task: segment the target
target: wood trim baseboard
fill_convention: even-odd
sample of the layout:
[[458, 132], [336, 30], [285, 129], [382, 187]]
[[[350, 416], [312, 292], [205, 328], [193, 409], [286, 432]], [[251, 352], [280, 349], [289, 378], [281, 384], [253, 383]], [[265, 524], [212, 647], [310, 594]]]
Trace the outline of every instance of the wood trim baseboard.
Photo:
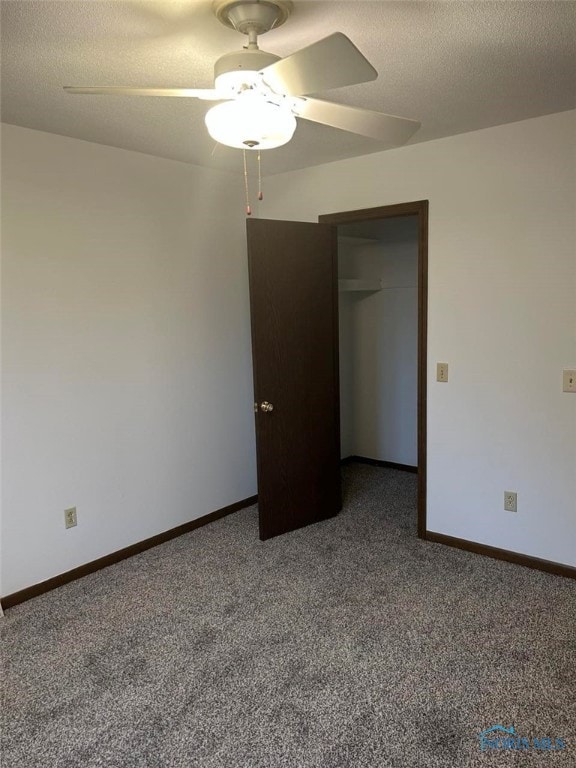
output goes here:
[[418, 466], [409, 465], [388, 461], [373, 459], [366, 457], [354, 455], [341, 459], [341, 464], [343, 465], [351, 463], [361, 463], [369, 465], [399, 470], [417, 474], [418, 470]]
[[576, 580], [576, 567], [571, 566], [490, 546], [426, 530], [425, 541], [442, 544], [489, 557], [495, 559], [501, 560], [550, 573], [556, 575]]
[[146, 539], [63, 573], [36, 584], [13, 593], [1, 598], [0, 603], [3, 610], [7, 609], [66, 584], [114, 564], [199, 528], [258, 502], [256, 495], [242, 500]]

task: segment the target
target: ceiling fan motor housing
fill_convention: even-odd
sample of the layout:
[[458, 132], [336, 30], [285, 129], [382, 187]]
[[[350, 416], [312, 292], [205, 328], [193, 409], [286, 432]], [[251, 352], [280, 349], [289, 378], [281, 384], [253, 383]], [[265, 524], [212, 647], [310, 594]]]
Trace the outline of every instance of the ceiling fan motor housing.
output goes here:
[[[250, 49], [228, 53], [218, 59], [215, 64], [214, 70], [215, 86], [223, 90], [229, 88], [240, 90], [243, 85], [250, 86], [256, 83], [255, 73], [259, 72], [266, 67], [280, 60], [279, 56], [257, 49]], [[242, 73], [246, 73], [244, 79]]]

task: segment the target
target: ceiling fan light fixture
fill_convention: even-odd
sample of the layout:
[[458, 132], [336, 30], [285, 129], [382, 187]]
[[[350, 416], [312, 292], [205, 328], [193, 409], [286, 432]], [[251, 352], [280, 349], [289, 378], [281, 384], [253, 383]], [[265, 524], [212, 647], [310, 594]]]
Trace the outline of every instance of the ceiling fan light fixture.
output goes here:
[[210, 110], [204, 118], [209, 132], [216, 141], [234, 148], [259, 150], [279, 147], [290, 141], [296, 128], [298, 118], [380, 141], [393, 146], [404, 144], [420, 126], [417, 121], [310, 97], [318, 92], [374, 80], [378, 75], [376, 70], [346, 35], [340, 32], [335, 32], [283, 58], [259, 49], [257, 36], [285, 22], [292, 9], [292, 0], [213, 0], [213, 11], [222, 23], [247, 35], [248, 43], [242, 50], [224, 54], [214, 64], [214, 88], [105, 86], [64, 86], [67, 92], [77, 94], [111, 94], [119, 96], [144, 96], [189, 98], [222, 103]]
[[205, 122], [210, 136], [217, 142], [234, 148], [260, 150], [277, 148], [289, 142], [292, 138], [297, 125], [295, 116], [287, 109], [267, 101], [256, 93], [248, 93], [236, 100], [222, 103], [210, 109], [205, 116]]

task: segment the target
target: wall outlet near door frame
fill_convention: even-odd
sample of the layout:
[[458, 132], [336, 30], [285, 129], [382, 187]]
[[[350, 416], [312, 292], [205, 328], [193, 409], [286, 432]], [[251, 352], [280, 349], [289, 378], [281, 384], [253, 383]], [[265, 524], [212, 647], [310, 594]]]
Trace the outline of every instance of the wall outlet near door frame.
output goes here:
[[517, 493], [510, 491], [504, 491], [504, 510], [511, 512], [517, 512]]
[[64, 510], [65, 521], [65, 525], [66, 529], [77, 526], [77, 511], [76, 507], [72, 507]]
[[563, 392], [568, 393], [576, 393], [576, 370], [570, 369], [563, 369]]
[[448, 363], [439, 362], [437, 365], [436, 378], [438, 382], [442, 382], [444, 383], [448, 381]]

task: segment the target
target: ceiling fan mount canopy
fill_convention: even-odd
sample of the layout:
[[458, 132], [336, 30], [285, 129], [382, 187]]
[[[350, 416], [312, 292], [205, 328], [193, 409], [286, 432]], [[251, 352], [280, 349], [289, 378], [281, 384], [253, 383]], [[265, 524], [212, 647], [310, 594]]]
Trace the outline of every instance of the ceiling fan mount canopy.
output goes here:
[[288, 0], [213, 0], [213, 11], [219, 21], [225, 25], [247, 35], [251, 33], [260, 35], [283, 24], [289, 16], [292, 10], [292, 2]]

